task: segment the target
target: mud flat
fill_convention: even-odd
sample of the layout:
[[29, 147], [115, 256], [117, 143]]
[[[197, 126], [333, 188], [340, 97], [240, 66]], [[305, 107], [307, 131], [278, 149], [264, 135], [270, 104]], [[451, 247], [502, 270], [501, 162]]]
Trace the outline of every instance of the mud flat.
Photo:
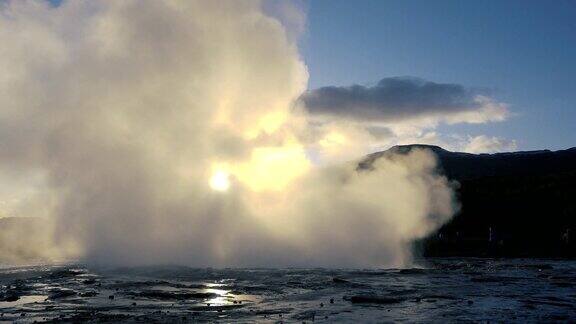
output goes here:
[[163, 321], [186, 322], [206, 321], [213, 322], [291, 322], [295, 321], [336, 322], [360, 321], [367, 322], [394, 321], [499, 321], [512, 322], [539, 321], [568, 321], [576, 319], [576, 294], [572, 283], [576, 282], [576, 261], [517, 259], [508, 260], [486, 259], [435, 258], [423, 260], [419, 266], [409, 269], [337, 270], [319, 269], [234, 269], [221, 270], [166, 266], [116, 269], [90, 269], [81, 265], [9, 267], [0, 270], [0, 322], [145, 322]]

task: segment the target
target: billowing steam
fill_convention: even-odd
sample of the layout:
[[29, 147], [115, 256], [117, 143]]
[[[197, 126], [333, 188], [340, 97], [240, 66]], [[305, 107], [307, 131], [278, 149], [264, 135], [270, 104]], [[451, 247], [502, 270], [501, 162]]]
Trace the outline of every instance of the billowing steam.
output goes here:
[[18, 0], [0, 3], [0, 172], [13, 178], [35, 177], [34, 187], [51, 197], [47, 217], [55, 225], [52, 234], [59, 256], [77, 256], [91, 262], [122, 264], [176, 263], [197, 266], [400, 266], [409, 262], [408, 242], [432, 232], [453, 214], [453, 194], [445, 179], [435, 174], [435, 157], [420, 151], [377, 161], [373, 170], [357, 171], [354, 162], [335, 165], [319, 164], [315, 157], [325, 151], [340, 156], [351, 148], [345, 127], [318, 134], [295, 101], [306, 90], [307, 72], [293, 39], [278, 20], [266, 14], [258, 1], [197, 1], [185, 0], [65, 1], [55, 8], [43, 1]]

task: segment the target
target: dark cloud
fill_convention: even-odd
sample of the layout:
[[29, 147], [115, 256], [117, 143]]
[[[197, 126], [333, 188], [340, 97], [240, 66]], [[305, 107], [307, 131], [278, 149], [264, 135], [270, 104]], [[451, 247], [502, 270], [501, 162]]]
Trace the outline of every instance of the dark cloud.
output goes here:
[[373, 86], [354, 85], [346, 87], [329, 86], [309, 91], [301, 96], [300, 100], [313, 116], [326, 117], [337, 117], [362, 121], [389, 122], [421, 117], [441, 117], [482, 110], [488, 101], [479, 99], [477, 91], [470, 89], [458, 84], [438, 83], [412, 77], [391, 77], [383, 79]]

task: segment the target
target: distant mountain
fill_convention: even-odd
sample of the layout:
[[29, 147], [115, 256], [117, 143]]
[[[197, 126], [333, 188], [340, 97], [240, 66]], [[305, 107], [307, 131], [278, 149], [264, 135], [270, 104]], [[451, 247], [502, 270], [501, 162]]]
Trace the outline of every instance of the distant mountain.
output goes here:
[[499, 177], [506, 176], [531, 176], [576, 171], [576, 147], [564, 150], [556, 151], [546, 150], [488, 154], [476, 154], [448, 151], [438, 146], [416, 144], [395, 146], [388, 150], [371, 154], [361, 164], [365, 167], [381, 156], [389, 154], [405, 154], [415, 149], [422, 149], [429, 150], [435, 154], [439, 161], [440, 171], [445, 174], [448, 178], [456, 180], [467, 180], [495, 176]]
[[516, 256], [576, 256], [576, 148], [557, 151], [547, 150], [489, 154], [473, 154], [447, 151], [438, 146], [420, 145], [405, 145], [394, 147], [386, 151], [371, 154], [358, 164], [360, 169], [369, 168], [376, 159], [392, 154], [405, 154], [415, 149], [425, 149], [435, 154], [438, 160], [438, 171], [459, 184], [455, 186], [457, 197], [461, 204], [461, 210], [452, 220], [432, 236], [416, 244], [422, 254], [430, 256], [466, 255], [475, 256], [489, 255]]

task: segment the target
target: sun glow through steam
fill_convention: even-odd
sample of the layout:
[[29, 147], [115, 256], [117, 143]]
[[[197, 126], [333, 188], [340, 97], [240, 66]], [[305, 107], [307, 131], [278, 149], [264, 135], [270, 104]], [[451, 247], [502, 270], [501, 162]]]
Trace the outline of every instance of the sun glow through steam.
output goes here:
[[230, 186], [229, 175], [227, 172], [221, 171], [216, 171], [212, 176], [210, 179], [210, 186], [213, 190], [217, 191], [224, 192], [228, 190]]

